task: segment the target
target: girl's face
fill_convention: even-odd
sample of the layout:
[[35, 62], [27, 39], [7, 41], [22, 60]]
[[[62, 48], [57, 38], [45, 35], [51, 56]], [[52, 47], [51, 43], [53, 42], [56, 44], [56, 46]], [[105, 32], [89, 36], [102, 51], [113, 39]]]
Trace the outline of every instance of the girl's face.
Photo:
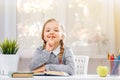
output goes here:
[[62, 38], [62, 34], [61, 27], [60, 27], [58, 22], [56, 21], [50, 21], [52, 22], [48, 22], [45, 26], [44, 33], [44, 39], [46, 42], [50, 40], [54, 41], [55, 44], [59, 44], [59, 43]]

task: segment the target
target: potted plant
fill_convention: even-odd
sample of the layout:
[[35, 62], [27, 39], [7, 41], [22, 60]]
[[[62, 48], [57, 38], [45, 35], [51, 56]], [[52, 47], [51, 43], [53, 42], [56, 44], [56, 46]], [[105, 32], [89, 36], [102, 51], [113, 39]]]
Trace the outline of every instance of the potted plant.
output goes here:
[[10, 40], [6, 39], [1, 43], [0, 44], [0, 50], [2, 54], [1, 56], [0, 54], [0, 66], [3, 74], [9, 74], [7, 73], [12, 71], [14, 71], [12, 72], [17, 71], [18, 63], [19, 59], [19, 55], [17, 55], [17, 52], [19, 48], [18, 44], [16, 40]]

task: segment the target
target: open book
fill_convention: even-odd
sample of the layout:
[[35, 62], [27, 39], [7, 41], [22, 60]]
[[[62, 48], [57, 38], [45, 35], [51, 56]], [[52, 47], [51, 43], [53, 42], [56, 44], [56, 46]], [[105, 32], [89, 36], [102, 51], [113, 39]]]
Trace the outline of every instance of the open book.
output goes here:
[[43, 72], [39, 72], [32, 74], [35, 76], [67, 76], [69, 75], [65, 72], [55, 71], [47, 71]]

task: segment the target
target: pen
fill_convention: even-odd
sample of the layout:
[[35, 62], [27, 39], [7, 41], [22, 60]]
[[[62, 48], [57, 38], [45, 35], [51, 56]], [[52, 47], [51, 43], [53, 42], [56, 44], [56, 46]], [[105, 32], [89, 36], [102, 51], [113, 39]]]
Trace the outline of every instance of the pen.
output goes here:
[[114, 54], [112, 54], [110, 58], [110, 60], [112, 60], [113, 62], [114, 58]]
[[110, 57], [110, 71], [111, 73], [114, 65], [114, 55], [113, 53]]
[[109, 52], [108, 51], [108, 59], [109, 61], [111, 56]]

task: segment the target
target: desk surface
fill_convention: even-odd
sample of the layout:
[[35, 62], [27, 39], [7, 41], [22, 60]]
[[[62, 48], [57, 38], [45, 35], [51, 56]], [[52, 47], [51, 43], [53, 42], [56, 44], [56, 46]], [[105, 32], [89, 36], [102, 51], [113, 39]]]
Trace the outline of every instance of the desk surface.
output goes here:
[[70, 76], [62, 77], [64, 76], [59, 77], [61, 76], [36, 76], [32, 78], [13, 78], [6, 76], [2, 76], [1, 74], [0, 79], [1, 80], [120, 80], [120, 76], [110, 76], [104, 77], [100, 77], [97, 75], [81, 75], [83, 76], [80, 75]]

